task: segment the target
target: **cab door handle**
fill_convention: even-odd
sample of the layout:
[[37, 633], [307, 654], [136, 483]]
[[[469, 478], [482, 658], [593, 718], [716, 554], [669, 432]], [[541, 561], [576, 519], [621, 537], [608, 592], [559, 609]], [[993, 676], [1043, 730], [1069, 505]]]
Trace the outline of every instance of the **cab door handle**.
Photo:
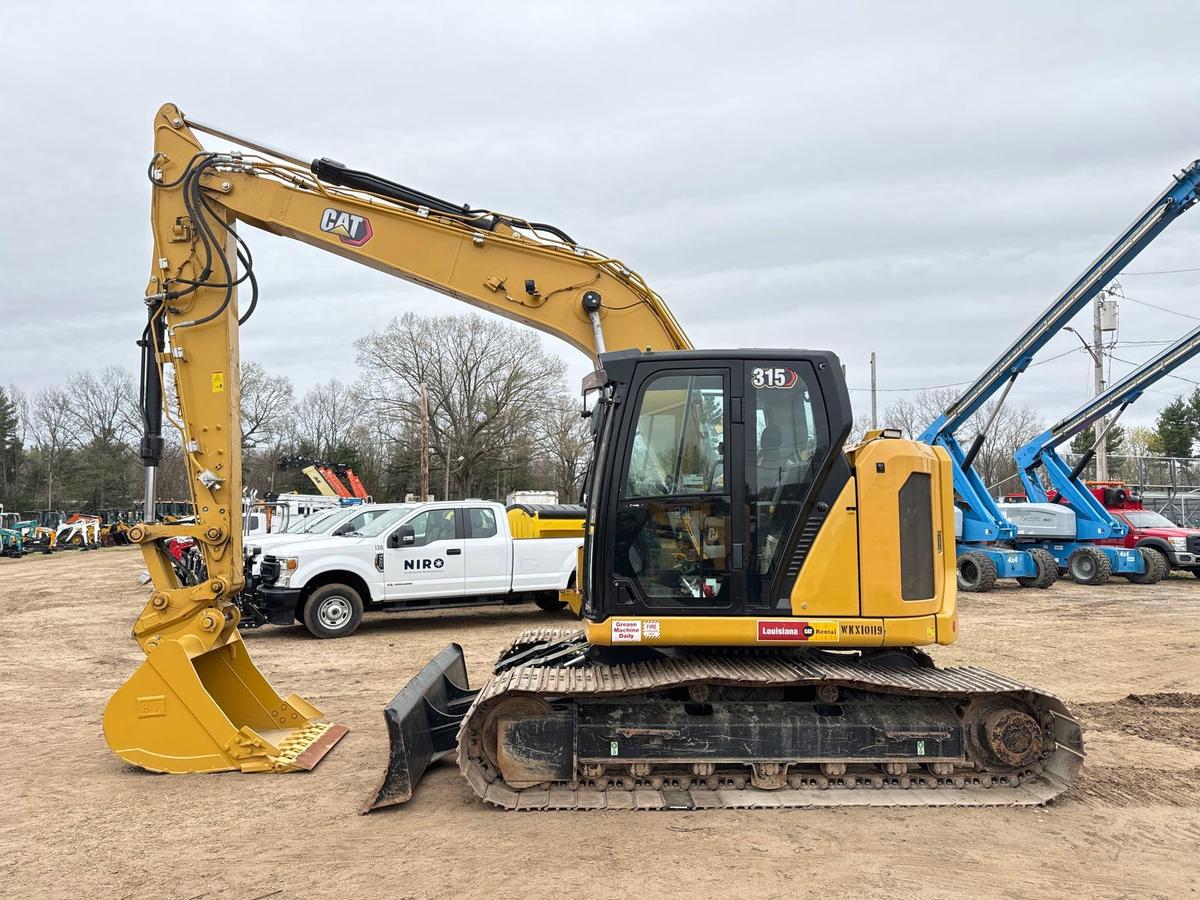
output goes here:
[[448, 556], [462, 555], [462, 548], [449, 548], [446, 552], [447, 557]]

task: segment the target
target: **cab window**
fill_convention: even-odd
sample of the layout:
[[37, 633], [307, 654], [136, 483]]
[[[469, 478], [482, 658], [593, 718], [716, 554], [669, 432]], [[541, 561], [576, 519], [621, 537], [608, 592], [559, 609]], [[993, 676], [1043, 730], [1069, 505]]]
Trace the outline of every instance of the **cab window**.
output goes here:
[[445, 540], [453, 540], [456, 536], [456, 517], [454, 509], [424, 511], [411, 519], [408, 523], [413, 529], [415, 538], [414, 542], [407, 546], [418, 547]]
[[494, 537], [497, 533], [497, 525], [494, 510], [487, 508], [471, 508], [467, 510], [468, 534], [469, 538], [477, 539]]
[[768, 580], [780, 564], [780, 548], [798, 519], [820, 464], [827, 453], [829, 441], [819, 407], [819, 395], [804, 375], [789, 365], [766, 363], [747, 368], [748, 436], [744, 465], [752, 550], [748, 561], [751, 574]]
[[641, 393], [634, 432], [629, 444], [624, 492], [618, 507], [614, 535], [615, 573], [636, 583], [646, 604], [652, 607], [703, 608], [730, 606], [728, 547], [731, 511], [725, 453], [727, 388], [723, 374], [668, 372], [650, 378]]

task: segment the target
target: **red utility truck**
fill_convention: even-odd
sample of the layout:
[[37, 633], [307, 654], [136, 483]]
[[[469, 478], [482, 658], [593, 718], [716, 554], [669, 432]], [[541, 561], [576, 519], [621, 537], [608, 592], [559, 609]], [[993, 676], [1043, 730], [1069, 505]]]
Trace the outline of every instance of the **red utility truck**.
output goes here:
[[1124, 538], [1116, 538], [1098, 542], [1106, 544], [1154, 549], [1164, 556], [1172, 570], [1187, 570], [1200, 578], [1200, 529], [1180, 527], [1159, 512], [1144, 508], [1141, 495], [1122, 482], [1087, 482], [1088, 488], [1113, 516], [1126, 525], [1129, 529]]

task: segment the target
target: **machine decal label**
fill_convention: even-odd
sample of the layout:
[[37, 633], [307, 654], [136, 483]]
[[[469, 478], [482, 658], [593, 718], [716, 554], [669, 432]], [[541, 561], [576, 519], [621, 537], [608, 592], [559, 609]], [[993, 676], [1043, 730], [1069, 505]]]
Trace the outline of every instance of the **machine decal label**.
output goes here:
[[643, 637], [649, 640], [655, 640], [661, 638], [661, 621], [657, 620], [648, 620], [643, 623]]
[[165, 694], [137, 697], [138, 718], [146, 718], [166, 716], [165, 701]]
[[211, 389], [213, 393], [222, 393], [224, 390], [224, 373], [220, 371], [216, 371], [211, 374]]
[[839, 628], [837, 621], [758, 620], [757, 640], [762, 641], [838, 642]]
[[798, 379], [797, 373], [793, 369], [782, 367], [754, 367], [751, 371], [751, 383], [755, 388], [788, 389], [794, 387]]
[[840, 628], [842, 635], [849, 636], [883, 636], [884, 632], [884, 626], [880, 624], [842, 624]]
[[373, 235], [373, 230], [370, 222], [367, 217], [331, 208], [325, 208], [322, 214], [320, 222], [320, 227], [323, 232], [337, 235], [342, 243], [356, 247], [361, 247], [370, 240]]
[[435, 559], [405, 559], [403, 566], [404, 570], [422, 570], [439, 569], [443, 568], [445, 564], [445, 560], [440, 557]]
[[621, 620], [613, 619], [611, 625], [611, 639], [613, 643], [626, 642], [640, 642], [642, 638], [642, 622], [638, 620]]

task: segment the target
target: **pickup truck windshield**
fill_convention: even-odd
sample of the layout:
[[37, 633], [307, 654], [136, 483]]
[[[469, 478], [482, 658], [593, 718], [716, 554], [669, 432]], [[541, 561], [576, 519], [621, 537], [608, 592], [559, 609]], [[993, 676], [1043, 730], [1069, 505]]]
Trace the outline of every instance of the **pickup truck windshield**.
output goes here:
[[1160, 513], [1148, 510], [1138, 510], [1136, 511], [1127, 511], [1123, 514], [1134, 528], [1172, 528], [1179, 527]]
[[413, 506], [402, 506], [387, 511], [348, 536], [361, 537], [375, 537], [399, 522], [412, 512], [417, 507]]

